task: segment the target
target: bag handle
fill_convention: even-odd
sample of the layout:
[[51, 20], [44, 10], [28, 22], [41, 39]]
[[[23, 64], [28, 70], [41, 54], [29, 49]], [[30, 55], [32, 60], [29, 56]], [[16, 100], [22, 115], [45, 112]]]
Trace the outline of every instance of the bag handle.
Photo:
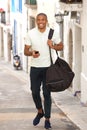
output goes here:
[[[48, 39], [51, 40], [54, 32], [54, 29], [50, 28], [48, 36]], [[53, 64], [51, 52], [51, 48], [49, 47], [50, 56], [51, 64], [52, 65]], [[57, 55], [58, 58], [58, 54], [57, 50], [55, 50]]]

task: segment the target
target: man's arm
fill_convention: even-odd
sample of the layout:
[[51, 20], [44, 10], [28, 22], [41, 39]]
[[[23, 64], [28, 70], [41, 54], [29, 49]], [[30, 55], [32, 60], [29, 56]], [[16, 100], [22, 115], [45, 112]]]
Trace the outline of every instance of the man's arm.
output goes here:
[[57, 44], [54, 44], [54, 46], [52, 40], [48, 40], [47, 45], [48, 43], [49, 47], [58, 51], [64, 50], [63, 49], [63, 43], [61, 42]]
[[53, 45], [53, 49], [57, 50], [58, 51], [64, 50], [63, 49], [63, 43], [61, 42], [57, 44], [55, 44]]
[[27, 45], [25, 45], [24, 50], [24, 55], [27, 56], [33, 56], [33, 58], [37, 58], [41, 55], [40, 54], [38, 51], [34, 50], [32, 50], [30, 51], [31, 46]]
[[32, 56], [32, 51], [30, 51], [31, 46], [27, 45], [25, 45], [24, 48], [24, 55], [27, 56]]

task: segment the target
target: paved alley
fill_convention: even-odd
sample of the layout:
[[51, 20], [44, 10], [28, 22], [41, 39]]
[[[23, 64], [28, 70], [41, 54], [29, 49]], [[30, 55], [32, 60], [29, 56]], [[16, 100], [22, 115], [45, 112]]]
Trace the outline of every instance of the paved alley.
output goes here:
[[[31, 94], [29, 90], [30, 90], [28, 81], [29, 80], [24, 80], [23, 76], [25, 76], [24, 73], [25, 72], [19, 71], [21, 70], [17, 71], [12, 68], [9, 68], [9, 63], [6, 63], [2, 61], [0, 61], [0, 130], [36, 130], [43, 130], [44, 128], [44, 118], [42, 119], [39, 125], [35, 127], [32, 125], [32, 121], [36, 114], [36, 110], [34, 104], [32, 100]], [[73, 124], [59, 108], [55, 105], [54, 101], [53, 100], [52, 107], [52, 119], [51, 117], [52, 129], [55, 130], [81, 130]], [[27, 77], [26, 79], [28, 78], [28, 75], [26, 75]], [[19, 75], [20, 72], [20, 77]]]

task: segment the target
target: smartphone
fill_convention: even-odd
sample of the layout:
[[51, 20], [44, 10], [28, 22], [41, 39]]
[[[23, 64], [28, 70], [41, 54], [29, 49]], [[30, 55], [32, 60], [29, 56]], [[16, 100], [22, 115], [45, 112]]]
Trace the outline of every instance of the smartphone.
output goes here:
[[35, 51], [35, 54], [38, 54], [39, 52], [40, 51]]

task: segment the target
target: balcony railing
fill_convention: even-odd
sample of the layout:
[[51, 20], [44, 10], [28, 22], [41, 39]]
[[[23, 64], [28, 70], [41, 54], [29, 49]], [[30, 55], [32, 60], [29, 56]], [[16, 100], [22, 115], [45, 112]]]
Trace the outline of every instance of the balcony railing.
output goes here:
[[82, 0], [61, 0], [59, 1], [67, 4], [75, 4], [82, 3]]
[[25, 0], [25, 3], [31, 5], [36, 5], [36, 0]]
[[36, 0], [25, 0], [25, 5], [28, 7], [32, 8], [36, 8], [37, 7], [37, 3]]
[[59, 5], [60, 3], [60, 8], [59, 6], [60, 10], [65, 10], [63, 11], [67, 10], [65, 11], [71, 11], [69, 12], [73, 11], [77, 11], [81, 12], [83, 10], [82, 1], [83, 0], [60, 0]]

